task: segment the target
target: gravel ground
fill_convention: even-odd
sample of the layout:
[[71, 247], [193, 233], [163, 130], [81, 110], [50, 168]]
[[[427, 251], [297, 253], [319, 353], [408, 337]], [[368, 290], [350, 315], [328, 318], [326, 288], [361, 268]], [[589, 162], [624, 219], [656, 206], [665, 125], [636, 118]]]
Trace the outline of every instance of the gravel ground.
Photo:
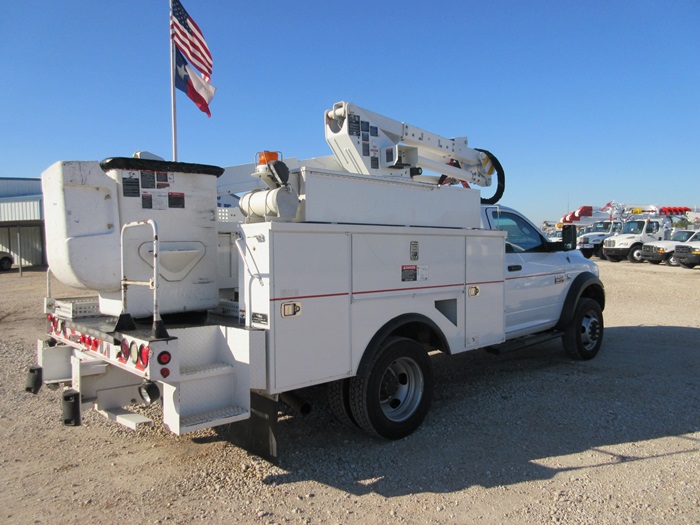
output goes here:
[[[479, 351], [453, 357], [435, 356], [436, 392], [430, 414], [418, 432], [398, 442], [377, 441], [333, 421], [320, 388], [310, 389], [315, 411], [305, 418], [283, 415], [279, 425], [280, 464], [276, 467], [232, 445], [224, 435], [209, 431], [178, 437], [158, 426], [133, 432], [89, 412], [80, 428], [61, 425], [60, 392], [43, 389], [37, 397], [24, 392], [27, 367], [35, 362], [35, 340], [43, 334], [42, 298], [45, 294], [45, 275], [37, 271], [0, 273], [0, 426], [0, 523], [252, 523], [256, 524], [515, 523], [617, 524], [622, 523], [700, 523], [700, 318], [697, 312], [700, 271], [623, 262], [615, 264], [604, 261], [599, 264], [607, 295], [605, 343], [598, 357], [590, 362], [571, 362], [555, 342], [498, 358]], [[76, 295], [73, 291], [57, 285], [56, 296]]]

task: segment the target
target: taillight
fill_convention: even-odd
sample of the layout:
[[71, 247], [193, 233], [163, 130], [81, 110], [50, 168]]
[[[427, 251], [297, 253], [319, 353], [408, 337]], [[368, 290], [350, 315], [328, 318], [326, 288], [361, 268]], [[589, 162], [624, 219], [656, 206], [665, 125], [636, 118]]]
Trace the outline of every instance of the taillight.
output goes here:
[[144, 367], [147, 367], [149, 362], [150, 354], [150, 347], [146, 345], [141, 345], [139, 351], [139, 357], [141, 362]]
[[171, 354], [167, 351], [163, 351], [159, 353], [157, 357], [157, 361], [160, 365], [164, 365], [168, 364], [171, 360]]
[[119, 355], [117, 357], [123, 360], [124, 360], [128, 359], [129, 353], [129, 344], [127, 340], [123, 339], [121, 343], [121, 350]]

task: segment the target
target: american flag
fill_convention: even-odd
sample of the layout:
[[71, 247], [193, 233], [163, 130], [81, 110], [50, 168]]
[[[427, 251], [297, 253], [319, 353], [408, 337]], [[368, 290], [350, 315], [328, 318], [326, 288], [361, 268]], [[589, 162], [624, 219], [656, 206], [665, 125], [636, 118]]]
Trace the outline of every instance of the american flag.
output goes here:
[[212, 72], [213, 63], [212, 56], [200, 29], [184, 8], [179, 0], [172, 0], [171, 23], [171, 36], [176, 46], [185, 56], [191, 64], [201, 72], [204, 79], [209, 83]]

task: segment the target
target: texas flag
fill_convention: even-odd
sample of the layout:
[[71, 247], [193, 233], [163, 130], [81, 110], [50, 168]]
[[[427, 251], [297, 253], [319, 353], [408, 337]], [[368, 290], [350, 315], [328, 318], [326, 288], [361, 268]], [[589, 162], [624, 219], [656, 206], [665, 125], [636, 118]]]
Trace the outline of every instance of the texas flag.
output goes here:
[[189, 98], [196, 104], [199, 109], [211, 117], [209, 105], [214, 95], [216, 88], [198, 76], [196, 72], [191, 68], [182, 55], [179, 50], [175, 49], [176, 59], [175, 84], [178, 89], [186, 93]]

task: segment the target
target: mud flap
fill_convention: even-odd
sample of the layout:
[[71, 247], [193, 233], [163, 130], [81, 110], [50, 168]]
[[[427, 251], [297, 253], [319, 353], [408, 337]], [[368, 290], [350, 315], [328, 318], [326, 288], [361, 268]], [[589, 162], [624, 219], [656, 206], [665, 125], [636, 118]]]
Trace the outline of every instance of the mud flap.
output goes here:
[[251, 392], [251, 406], [250, 417], [245, 420], [229, 424], [224, 431], [227, 439], [233, 444], [274, 464], [278, 463], [277, 438], [277, 418], [279, 407], [278, 402], [255, 393]]

